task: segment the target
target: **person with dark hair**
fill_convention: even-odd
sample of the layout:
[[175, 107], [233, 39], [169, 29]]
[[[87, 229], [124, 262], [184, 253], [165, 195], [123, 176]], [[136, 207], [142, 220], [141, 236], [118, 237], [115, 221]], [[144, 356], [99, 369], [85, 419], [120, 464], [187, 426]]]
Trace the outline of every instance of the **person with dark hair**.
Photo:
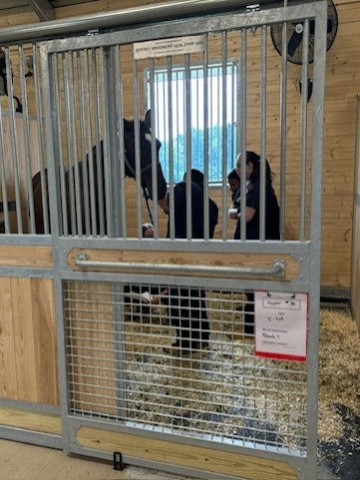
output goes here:
[[[184, 356], [209, 348], [210, 326], [208, 319], [205, 302], [206, 295], [204, 289], [191, 287], [170, 287], [168, 296], [164, 298], [168, 304], [171, 324], [176, 327], [176, 341], [169, 347], [163, 348], [166, 353], [176, 356]], [[204, 220], [204, 178], [203, 173], [195, 169], [190, 170], [191, 180], [190, 184], [191, 192], [191, 239], [201, 239], [205, 237]], [[175, 238], [187, 238], [187, 192], [188, 184], [185, 173], [183, 181], [178, 183], [174, 188], [174, 211], [169, 214], [174, 214]], [[212, 238], [218, 219], [218, 208], [215, 202], [209, 197], [209, 237]], [[170, 238], [170, 221], [168, 221], [168, 228], [167, 237]], [[170, 213], [168, 208], [164, 208], [165, 213]]]
[[[196, 169], [190, 169], [191, 183], [191, 205], [192, 227], [192, 238], [197, 239], [205, 238], [204, 223], [204, 176], [202, 172]], [[174, 210], [175, 238], [187, 238], [187, 206], [186, 202], [187, 188], [187, 180], [186, 182], [187, 172], [183, 177], [183, 181], [175, 185], [174, 192]], [[212, 238], [214, 233], [215, 227], [218, 221], [218, 208], [215, 202], [209, 197], [209, 237]], [[169, 229], [166, 237], [170, 236]]]
[[231, 193], [232, 199], [232, 203], [230, 207], [228, 212], [229, 218], [237, 220], [238, 210], [240, 205], [239, 200], [240, 202], [240, 179], [237, 172], [236, 168], [232, 169], [227, 176], [228, 183]]
[[[266, 159], [263, 160], [259, 155], [252, 151], [247, 151], [245, 164], [246, 186], [246, 205], [245, 209], [246, 231], [246, 240], [260, 240], [260, 166], [262, 161], [265, 161], [265, 183], [264, 187], [265, 191], [265, 240], [280, 240], [279, 222], [280, 218], [278, 201], [272, 184], [274, 175], [271, 170], [269, 163]], [[246, 292], [247, 300], [245, 307], [245, 320], [244, 331], [245, 335], [254, 335], [254, 292]], [[234, 239], [241, 239], [241, 208], [240, 201], [237, 210], [237, 217], [238, 219], [234, 235]], [[236, 170], [240, 180], [241, 178], [241, 154], [239, 154], [237, 159]]]

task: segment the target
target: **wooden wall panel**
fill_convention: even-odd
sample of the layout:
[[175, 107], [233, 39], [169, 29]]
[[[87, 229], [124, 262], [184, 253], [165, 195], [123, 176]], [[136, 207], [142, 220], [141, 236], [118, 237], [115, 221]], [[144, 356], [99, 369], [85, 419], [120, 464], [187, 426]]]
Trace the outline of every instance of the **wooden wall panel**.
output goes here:
[[59, 405], [56, 342], [56, 332], [53, 283], [51, 279], [24, 278], [16, 277], [0, 277], [1, 294], [0, 299], [0, 356], [1, 372], [0, 397], [8, 399], [52, 405]]
[[15, 343], [11, 291], [11, 287], [9, 279], [0, 277], [0, 286], [1, 290], [0, 303], [0, 384], [0, 397], [5, 398], [14, 399], [18, 399], [17, 373], [16, 364]]

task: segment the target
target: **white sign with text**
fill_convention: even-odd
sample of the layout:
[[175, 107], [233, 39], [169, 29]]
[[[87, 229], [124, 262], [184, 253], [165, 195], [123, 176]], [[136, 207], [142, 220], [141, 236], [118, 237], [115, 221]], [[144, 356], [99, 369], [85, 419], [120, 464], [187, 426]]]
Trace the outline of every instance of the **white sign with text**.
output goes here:
[[305, 361], [307, 357], [307, 331], [308, 309], [308, 298], [306, 293], [283, 293], [255, 291], [255, 349], [256, 355], [277, 359], [299, 361]]
[[136, 60], [148, 58], [159, 58], [165, 56], [194, 53], [200, 53], [204, 51], [205, 47], [205, 35], [198, 35], [196, 36], [189, 36], [176, 38], [164, 39], [143, 42], [135, 43], [133, 46], [133, 51], [134, 59]]

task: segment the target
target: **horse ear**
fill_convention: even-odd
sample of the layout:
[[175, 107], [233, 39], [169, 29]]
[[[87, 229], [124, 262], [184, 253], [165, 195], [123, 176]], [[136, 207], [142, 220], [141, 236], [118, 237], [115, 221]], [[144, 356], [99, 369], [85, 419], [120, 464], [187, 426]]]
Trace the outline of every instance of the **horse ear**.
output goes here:
[[150, 109], [148, 110], [147, 111], [145, 115], [144, 122], [146, 126], [150, 129], [151, 129], [151, 111]]

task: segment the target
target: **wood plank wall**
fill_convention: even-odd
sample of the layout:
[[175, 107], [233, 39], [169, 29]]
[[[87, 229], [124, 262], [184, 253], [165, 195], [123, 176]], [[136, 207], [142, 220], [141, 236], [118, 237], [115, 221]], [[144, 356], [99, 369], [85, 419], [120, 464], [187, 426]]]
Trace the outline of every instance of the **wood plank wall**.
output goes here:
[[[360, 14], [359, 1], [337, 0], [336, 4], [339, 20], [338, 34], [331, 49], [327, 54], [326, 82], [325, 137], [322, 237], [322, 258], [321, 285], [333, 291], [340, 290], [346, 293], [350, 287], [351, 275], [351, 255], [355, 154], [355, 123], [356, 95], [359, 91], [360, 63], [357, 53], [360, 36]], [[290, 165], [295, 165], [297, 161], [294, 153], [297, 146], [291, 135], [291, 122], [298, 110], [300, 103], [299, 83], [301, 71], [298, 65], [288, 64], [288, 94], [292, 101], [289, 105], [289, 122], [290, 131], [287, 144], [289, 157], [293, 154]], [[56, 19], [61, 19], [72, 16], [115, 10], [119, 8], [119, 2], [115, 0], [99, 0], [68, 7], [55, 8]], [[248, 148], [258, 150], [259, 140], [259, 132], [254, 128], [258, 123], [258, 107], [249, 119]], [[270, 47], [268, 60], [271, 67], [269, 74], [269, 89], [273, 80], [277, 85], [280, 69], [280, 57], [274, 49]], [[0, 26], [18, 25], [37, 21], [36, 15], [19, 15], [10, 17], [0, 17]], [[280, 150], [277, 136], [268, 145], [268, 160], [276, 167]], [[123, 8], [160, 3], [159, 0], [125, 0], [120, 3]], [[268, 129], [276, 128], [278, 120], [278, 106], [274, 112], [269, 111]], [[297, 222], [291, 219], [291, 211], [287, 218], [287, 233], [290, 237]], [[258, 70], [257, 59], [250, 57], [250, 67], [254, 73]], [[216, 199], [217, 193], [212, 191], [212, 196]], [[232, 225], [228, 234], [232, 236]], [[254, 98], [254, 106], [259, 101]]]
[[[56, 332], [53, 283], [51, 279], [24, 278], [18, 277], [0, 277], [0, 286], [1, 290], [0, 303], [0, 398], [50, 405], [59, 405], [56, 347]], [[34, 250], [31, 255], [36, 256]], [[42, 256], [44, 252], [39, 252]]]

